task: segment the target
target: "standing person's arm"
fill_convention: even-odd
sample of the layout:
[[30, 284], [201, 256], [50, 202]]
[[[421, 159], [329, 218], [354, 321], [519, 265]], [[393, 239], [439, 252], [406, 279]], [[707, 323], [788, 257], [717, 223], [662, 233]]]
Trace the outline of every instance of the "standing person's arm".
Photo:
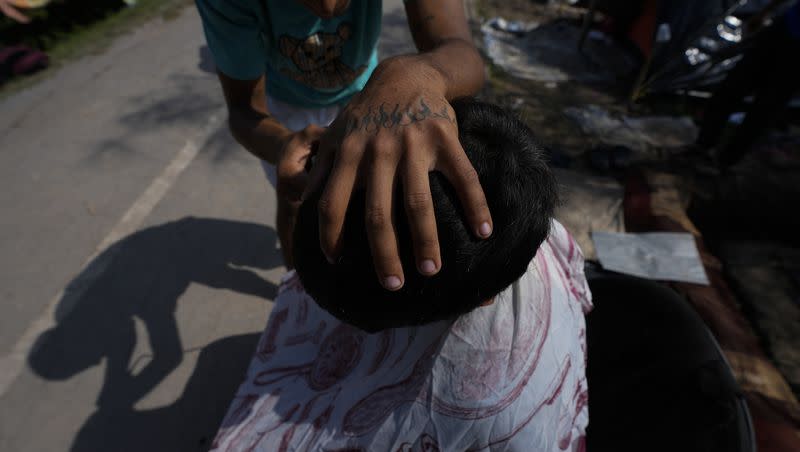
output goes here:
[[223, 91], [228, 109], [228, 124], [234, 138], [246, 149], [254, 155], [273, 164], [277, 164], [286, 137], [290, 135], [290, 131], [270, 115], [266, 105], [265, 75], [255, 80], [237, 80], [229, 77], [220, 71], [218, 75]]
[[476, 173], [459, 142], [455, 116], [449, 101], [455, 98], [476, 93], [484, 83], [484, 64], [473, 44], [462, 0], [408, 0], [405, 4], [409, 25], [419, 53], [389, 58], [379, 64], [362, 92], [355, 96], [321, 139], [319, 157], [312, 173], [309, 191], [319, 186], [330, 171], [320, 202], [320, 241], [323, 250], [331, 262], [338, 256], [345, 214], [354, 187], [358, 184], [366, 188], [366, 224], [376, 272], [386, 289], [396, 290], [403, 286], [404, 274], [398, 252], [392, 213], [394, 186], [400, 184], [411, 231], [418, 271], [425, 275], [434, 275], [447, 263], [441, 261], [428, 173], [434, 170], [442, 172], [458, 192], [468, 222], [477, 237], [486, 238], [492, 234], [492, 220]]
[[265, 75], [255, 80], [239, 80], [233, 79], [220, 72], [219, 76], [229, 112], [228, 122], [232, 135], [241, 145], [257, 157], [277, 166], [278, 184], [277, 189], [280, 196], [290, 200], [298, 200], [306, 185], [307, 177], [304, 167], [313, 143], [319, 139], [325, 129], [312, 124], [299, 132], [292, 132], [270, 115], [266, 104]]
[[459, 97], [475, 94], [483, 85], [485, 77], [484, 63], [477, 49], [473, 43], [462, 0], [433, 1], [429, 0], [409, 0], [404, 2], [409, 25], [415, 44], [420, 53], [415, 56], [425, 64], [437, 70], [445, 82], [445, 96], [449, 101]]
[[322, 128], [311, 126], [299, 132], [292, 133], [270, 115], [266, 103], [265, 49], [258, 17], [259, 2], [246, 0], [195, 0], [201, 17], [207, 43], [214, 57], [229, 113], [228, 120], [231, 132], [238, 142], [254, 155], [277, 166], [278, 183], [276, 187], [281, 197], [288, 200], [297, 200], [305, 185], [306, 174], [303, 166], [312, 142], [319, 138]]

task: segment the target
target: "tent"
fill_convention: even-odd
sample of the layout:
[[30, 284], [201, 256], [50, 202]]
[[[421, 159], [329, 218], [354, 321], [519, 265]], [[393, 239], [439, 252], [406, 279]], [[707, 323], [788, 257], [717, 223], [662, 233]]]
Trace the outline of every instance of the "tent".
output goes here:
[[642, 66], [631, 93], [632, 100], [637, 100], [649, 94], [664, 92], [688, 92], [707, 91], [722, 79], [740, 58], [749, 41], [743, 37], [743, 18], [763, 9], [766, 2], [762, 0], [640, 0], [634, 1], [612, 0], [589, 0], [588, 5], [589, 11], [585, 17], [583, 34], [579, 44], [580, 48], [598, 11], [605, 15], [607, 27], [618, 40], [624, 40], [642, 56]]

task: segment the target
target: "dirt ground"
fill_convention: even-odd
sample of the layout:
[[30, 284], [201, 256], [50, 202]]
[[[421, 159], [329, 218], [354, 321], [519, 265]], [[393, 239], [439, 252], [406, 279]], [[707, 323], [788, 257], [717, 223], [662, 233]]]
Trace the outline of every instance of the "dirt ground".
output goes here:
[[[480, 18], [474, 29], [476, 38], [481, 41], [488, 61], [492, 61], [492, 44], [480, 26], [495, 17], [536, 24], [527, 37], [535, 37], [525, 56], [540, 71], [532, 76], [523, 77], [495, 63], [490, 68], [490, 82], [481, 97], [517, 111], [536, 133], [542, 145], [550, 151], [566, 196], [559, 218], [575, 234], [590, 259], [594, 253], [588, 234], [591, 229], [624, 230], [621, 205], [625, 174], [631, 167], [662, 171], [675, 176], [678, 197], [712, 252], [722, 260], [727, 278], [765, 349], [796, 394], [800, 394], [800, 242], [795, 231], [800, 224], [795, 210], [800, 198], [800, 187], [796, 183], [800, 169], [781, 160], [785, 153], [776, 151], [775, 139], [765, 139], [750, 156], [726, 174], [702, 172], [702, 156], [681, 154], [677, 143], [691, 143], [695, 138], [687, 135], [702, 111], [703, 102], [678, 96], [662, 96], [631, 104], [629, 97], [638, 66], [616, 58], [609, 44], [596, 37], [587, 41], [588, 55], [579, 54], [577, 46], [583, 10], [567, 6], [544, 5], [528, 0], [479, 0], [471, 4], [473, 17]], [[619, 131], [588, 130], [582, 126], [576, 111], [589, 115], [602, 111], [610, 117], [630, 119], [679, 114], [689, 115], [674, 132], [660, 126], [655, 138], [627, 145], [632, 151], [626, 170], [602, 167], [606, 161], [597, 161], [596, 148], [608, 145], [610, 135]], [[800, 134], [800, 126], [796, 120], [781, 131], [796, 139]], [[800, 153], [796, 147], [788, 151], [797, 158]]]

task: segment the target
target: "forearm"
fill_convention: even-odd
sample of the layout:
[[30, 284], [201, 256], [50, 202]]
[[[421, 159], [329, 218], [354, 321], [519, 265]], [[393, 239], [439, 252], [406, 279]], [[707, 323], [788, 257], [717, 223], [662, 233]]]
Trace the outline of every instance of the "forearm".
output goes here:
[[440, 74], [444, 81], [446, 89], [445, 96], [449, 101], [459, 97], [474, 95], [481, 89], [485, 81], [485, 73], [483, 59], [473, 44], [460, 38], [451, 38], [441, 42], [435, 47], [429, 51], [420, 53], [419, 57], [425, 61]]
[[229, 112], [229, 126], [232, 134], [238, 143], [255, 156], [272, 164], [277, 164], [282, 148], [291, 132], [266, 112], [244, 111], [234, 109]]
[[420, 83], [439, 92], [449, 101], [459, 97], [474, 95], [479, 91], [484, 82], [484, 70], [482, 58], [473, 45], [459, 38], [452, 38], [441, 42], [430, 50], [416, 54], [400, 55], [383, 60], [375, 70], [370, 80], [370, 84], [382, 84], [386, 78], [393, 83]]
[[472, 36], [466, 15], [463, 0], [404, 0], [410, 30], [419, 53], [413, 57], [422, 63], [422, 73], [427, 67], [436, 72], [435, 78], [440, 80], [443, 85], [443, 95], [448, 100], [476, 94], [484, 84], [484, 64], [480, 54], [472, 42]]
[[277, 164], [284, 145], [291, 132], [270, 115], [266, 102], [266, 80], [265, 75], [253, 80], [238, 80], [219, 72], [218, 74], [228, 109], [229, 116], [228, 121], [231, 132], [237, 142], [254, 155], [273, 164]]

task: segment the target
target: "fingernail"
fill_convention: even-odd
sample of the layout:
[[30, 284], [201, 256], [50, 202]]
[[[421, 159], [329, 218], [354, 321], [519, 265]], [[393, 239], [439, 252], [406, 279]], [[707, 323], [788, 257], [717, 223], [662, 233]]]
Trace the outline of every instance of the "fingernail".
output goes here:
[[390, 290], [395, 290], [399, 289], [402, 285], [402, 281], [396, 276], [389, 276], [384, 279], [384, 287]]
[[485, 222], [480, 225], [479, 230], [479, 234], [483, 237], [485, 238], [490, 236], [492, 232], [492, 230], [491, 225], [487, 222]]
[[433, 274], [437, 269], [435, 262], [432, 260], [429, 259], [422, 261], [420, 265], [420, 269], [421, 273], [428, 275]]

